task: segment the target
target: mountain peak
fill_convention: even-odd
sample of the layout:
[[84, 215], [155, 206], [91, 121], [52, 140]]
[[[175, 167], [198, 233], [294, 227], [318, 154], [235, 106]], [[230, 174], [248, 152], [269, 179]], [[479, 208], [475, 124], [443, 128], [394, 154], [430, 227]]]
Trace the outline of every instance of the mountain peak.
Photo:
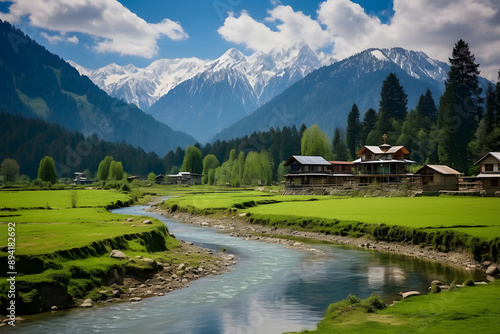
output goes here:
[[246, 59], [246, 57], [243, 53], [238, 50], [234, 48], [231, 48], [227, 50], [219, 59], [230, 59], [238, 61], [242, 61]]

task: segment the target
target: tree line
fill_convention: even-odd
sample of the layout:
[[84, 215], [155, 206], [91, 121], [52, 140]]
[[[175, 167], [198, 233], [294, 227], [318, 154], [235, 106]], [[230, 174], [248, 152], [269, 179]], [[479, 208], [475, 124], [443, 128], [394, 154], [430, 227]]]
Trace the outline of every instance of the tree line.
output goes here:
[[[415, 108], [407, 112], [407, 96], [396, 75], [392, 73], [383, 81], [378, 111], [371, 108], [365, 112], [362, 119], [358, 106], [354, 103], [347, 117], [347, 129], [334, 129], [332, 142], [317, 124], [307, 128], [303, 123], [298, 130], [296, 126], [271, 129], [228, 141], [217, 141], [203, 146], [198, 143], [185, 149], [179, 147], [169, 152], [161, 159], [154, 153], [147, 153], [143, 150], [124, 143], [110, 143], [93, 136], [85, 138], [82, 134], [66, 130], [58, 125], [48, 124], [43, 121], [5, 114], [0, 114], [1, 147], [0, 160], [13, 159], [19, 163], [21, 173], [33, 178], [38, 176], [37, 164], [46, 155], [53, 157], [60, 177], [71, 177], [74, 171], [85, 171], [86, 177], [107, 180], [102, 173], [108, 172], [112, 161], [122, 161], [121, 171], [153, 180], [157, 174], [175, 174], [181, 171], [203, 174], [203, 183], [210, 184], [239, 186], [244, 185], [268, 184], [279, 181], [286, 172], [284, 163], [292, 154], [319, 155], [329, 160], [353, 160], [357, 158], [357, 152], [363, 145], [378, 145], [382, 143], [382, 135], [387, 134], [387, 142], [393, 145], [404, 145], [410, 152], [410, 158], [418, 163], [443, 163], [465, 173], [478, 174], [472, 163], [487, 152], [500, 150], [500, 81], [488, 87], [484, 99], [478, 83], [479, 67], [467, 44], [461, 39], [453, 49], [445, 90], [437, 106], [430, 90], [421, 96]], [[109, 161], [109, 165], [100, 169], [102, 161]], [[4, 180], [13, 176], [2, 173]], [[12, 165], [12, 161], [7, 161], [5, 166]], [[0, 166], [0, 170], [9, 170]]]
[[333, 144], [334, 155], [355, 159], [357, 151], [364, 145], [378, 145], [382, 143], [382, 135], [386, 134], [388, 143], [395, 145], [404, 145], [410, 152], [410, 158], [418, 163], [439, 163], [448, 165], [463, 173], [477, 174], [479, 169], [472, 164], [489, 151], [500, 151], [500, 71], [496, 86], [489, 84], [483, 99], [481, 89], [478, 84], [479, 67], [467, 43], [461, 40], [454, 45], [444, 92], [437, 107], [429, 90], [421, 96], [415, 108], [407, 112], [407, 95], [394, 74], [390, 74], [383, 82], [378, 112], [372, 109], [365, 112], [363, 120], [355, 103], [348, 115], [345, 137], [340, 136], [342, 129], [336, 129]]

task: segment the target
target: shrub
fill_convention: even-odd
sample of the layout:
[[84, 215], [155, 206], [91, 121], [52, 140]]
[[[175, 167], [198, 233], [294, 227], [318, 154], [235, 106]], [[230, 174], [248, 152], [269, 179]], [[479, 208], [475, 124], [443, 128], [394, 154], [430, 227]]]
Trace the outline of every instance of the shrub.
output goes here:
[[475, 286], [475, 284], [473, 280], [469, 279], [467, 279], [463, 284], [463, 286]]
[[131, 190], [128, 184], [123, 184], [122, 188], [120, 189], [124, 192], [130, 192]]
[[436, 294], [440, 292], [441, 292], [441, 288], [436, 284], [432, 284], [431, 287], [431, 288], [430, 292]]
[[386, 306], [382, 299], [376, 294], [372, 294], [371, 296], [366, 299], [362, 301], [362, 305], [366, 307], [368, 312], [375, 312], [376, 310], [380, 310], [385, 308]]

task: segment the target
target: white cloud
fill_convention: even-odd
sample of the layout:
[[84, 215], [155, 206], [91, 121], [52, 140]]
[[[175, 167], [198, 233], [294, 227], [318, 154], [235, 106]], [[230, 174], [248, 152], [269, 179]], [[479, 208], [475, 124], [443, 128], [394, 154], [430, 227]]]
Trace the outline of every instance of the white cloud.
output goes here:
[[88, 34], [94, 37], [96, 41], [94, 49], [100, 52], [111, 52], [126, 55], [132, 55], [150, 58], [158, 54], [158, 46], [157, 42], [163, 35], [175, 41], [189, 38], [179, 23], [166, 19], [159, 23], [149, 23], [132, 12], [115, 0], [50, 0], [38, 1], [12, 0], [8, 13], [0, 13], [0, 19], [15, 23], [19, 22], [21, 18], [27, 17], [34, 27], [58, 32], [62, 35], [44, 35], [51, 43], [64, 42], [77, 43], [79, 39], [75, 36], [64, 39], [62, 34], [73, 32]]
[[49, 35], [49, 34], [45, 32], [41, 32], [40, 35], [47, 39], [50, 44], [57, 44], [62, 42], [67, 43], [73, 44], [75, 45], [79, 43], [79, 39], [74, 35], [71, 37], [66, 37], [66, 33], [62, 33], [53, 35]]
[[316, 19], [295, 11], [289, 6], [278, 6], [268, 11], [268, 16], [260, 22], [255, 20], [243, 11], [238, 18], [232, 15], [228, 17], [218, 31], [225, 40], [243, 45], [253, 50], [267, 51], [276, 46], [290, 44], [303, 40], [317, 47], [332, 46], [332, 52], [335, 57], [341, 59], [370, 47], [393, 47], [398, 46], [414, 50], [423, 51], [432, 57], [445, 61], [450, 57], [453, 46], [460, 39], [467, 41], [480, 66], [481, 74], [496, 82], [500, 61], [500, 9], [498, 0], [422, 0], [416, 1], [394, 0], [394, 15], [387, 24], [382, 23], [378, 17], [368, 15], [361, 6], [348, 0], [326, 0], [319, 5]]
[[[280, 5], [268, 11], [269, 16], [264, 21], [269, 25], [255, 20], [244, 10], [238, 18], [233, 15], [229, 15], [226, 19], [223, 26], [218, 29], [218, 32], [225, 40], [239, 44], [242, 44], [253, 50], [257, 50], [268, 51], [278, 46], [284, 46], [293, 44], [301, 41], [305, 41], [314, 46], [321, 47], [327, 45], [330, 41], [329, 34], [323, 30], [318, 22], [301, 12], [296, 12], [289, 6], [282, 6]], [[275, 26], [276, 30], [273, 30], [267, 25]]]

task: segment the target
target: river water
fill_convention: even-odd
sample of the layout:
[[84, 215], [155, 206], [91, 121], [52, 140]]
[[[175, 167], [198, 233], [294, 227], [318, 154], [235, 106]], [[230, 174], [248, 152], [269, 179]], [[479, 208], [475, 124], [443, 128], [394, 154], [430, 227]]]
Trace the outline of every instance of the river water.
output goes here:
[[416, 290], [425, 293], [432, 280], [437, 279], [448, 282], [455, 280], [461, 284], [466, 278], [481, 279], [482, 275], [423, 260], [402, 256], [341, 246], [323, 245], [314, 245], [314, 248], [321, 249], [326, 255], [320, 256], [278, 245], [231, 237], [215, 229], [180, 223], [157, 214], [143, 211], [147, 207], [136, 206], [112, 211], [120, 214], [149, 216], [160, 219], [177, 238], [192, 242], [196, 245], [215, 250], [225, 249], [236, 256], [237, 263], [229, 273], [200, 279], [191, 283], [190, 287], [169, 293], [164, 296], [144, 299], [138, 303], [119, 303], [100, 308], [67, 310], [40, 316], [21, 325], [18, 330], [23, 333], [120, 333], [217, 334], [277, 333], [314, 329], [330, 303], [346, 298], [348, 294], [354, 294], [361, 298], [366, 298], [372, 293], [377, 293], [387, 302], [399, 299], [398, 292]]

